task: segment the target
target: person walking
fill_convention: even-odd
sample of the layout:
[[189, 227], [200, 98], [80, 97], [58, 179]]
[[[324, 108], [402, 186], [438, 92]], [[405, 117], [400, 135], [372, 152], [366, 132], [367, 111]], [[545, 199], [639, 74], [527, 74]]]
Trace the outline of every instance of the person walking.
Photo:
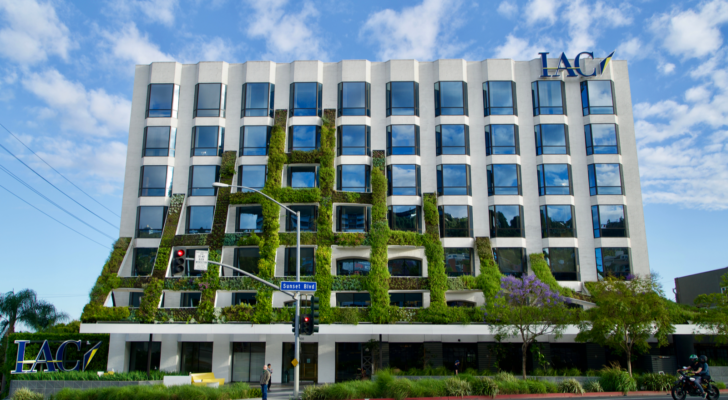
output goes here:
[[271, 377], [271, 375], [268, 369], [268, 365], [264, 365], [263, 372], [260, 376], [260, 382], [262, 393], [262, 400], [267, 400], [267, 395], [268, 385], [270, 381]]
[[461, 361], [457, 360], [455, 362], [455, 372], [456, 376], [458, 375], [460, 367], [460, 362]]
[[271, 376], [268, 385], [268, 392], [270, 392], [272, 383], [272, 367], [270, 363], [266, 366], [268, 367], [267, 369]]

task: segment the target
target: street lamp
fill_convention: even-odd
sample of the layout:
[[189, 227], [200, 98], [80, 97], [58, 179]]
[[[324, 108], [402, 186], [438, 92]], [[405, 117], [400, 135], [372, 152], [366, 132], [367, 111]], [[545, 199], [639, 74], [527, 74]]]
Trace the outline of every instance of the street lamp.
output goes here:
[[[284, 209], [296, 215], [296, 281], [300, 283], [300, 212], [295, 211], [280, 203], [266, 194], [256, 189], [239, 185], [233, 185], [216, 182], [212, 186], [220, 188], [230, 188], [234, 187], [249, 190], [257, 193], [274, 202]], [[300, 317], [300, 293], [296, 293], [295, 298], [296, 299], [295, 324], [294, 358], [298, 361], [300, 355], [299, 324], [298, 322]], [[299, 393], [299, 363], [297, 362], [294, 368], [294, 398], [298, 399]]]

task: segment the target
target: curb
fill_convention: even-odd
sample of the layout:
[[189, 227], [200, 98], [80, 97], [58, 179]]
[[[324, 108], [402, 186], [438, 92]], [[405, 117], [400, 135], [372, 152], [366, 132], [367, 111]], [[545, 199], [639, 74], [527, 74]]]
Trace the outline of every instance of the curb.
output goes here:
[[[591, 398], [614, 397], [637, 396], [669, 396], [672, 394], [668, 391], [629, 391], [626, 395], [621, 392], [589, 392], [582, 395], [577, 394], [565, 393], [531, 394], [514, 394], [496, 395], [494, 399], [526, 399], [571, 398]], [[406, 400], [492, 400], [494, 397], [486, 396], [448, 396], [446, 397], [430, 397], [408, 398]], [[375, 399], [354, 399], [357, 400], [395, 400], [391, 398]], [[719, 392], [728, 394], [728, 389], [720, 389]]]

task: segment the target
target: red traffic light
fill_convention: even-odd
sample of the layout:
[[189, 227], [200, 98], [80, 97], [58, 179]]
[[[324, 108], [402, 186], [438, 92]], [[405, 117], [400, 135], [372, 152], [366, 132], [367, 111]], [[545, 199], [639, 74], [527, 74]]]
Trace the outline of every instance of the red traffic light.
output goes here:
[[310, 317], [309, 316], [305, 316], [304, 318], [304, 322], [308, 323], [310, 321]]
[[177, 257], [183, 257], [185, 254], [185, 250], [181, 249], [179, 249], [178, 251], [177, 249], [176, 255], [177, 253]]

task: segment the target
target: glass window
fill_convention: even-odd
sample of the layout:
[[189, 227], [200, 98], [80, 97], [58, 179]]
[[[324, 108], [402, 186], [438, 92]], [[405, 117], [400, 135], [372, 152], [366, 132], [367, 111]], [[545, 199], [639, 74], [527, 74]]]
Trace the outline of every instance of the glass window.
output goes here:
[[411, 308], [422, 307], [423, 293], [390, 293], [390, 306], [406, 307]]
[[341, 165], [337, 167], [338, 173], [337, 190], [341, 191], [358, 192], [371, 192], [370, 181], [370, 165], [358, 164], [356, 165]]
[[[287, 206], [293, 210], [300, 212], [301, 225], [300, 230], [303, 231], [316, 231], [317, 206], [313, 205], [308, 206]], [[286, 221], [286, 230], [290, 232], [295, 232], [297, 228], [297, 219], [296, 215], [290, 212], [286, 211], [287, 216]]]
[[317, 150], [320, 146], [320, 127], [313, 125], [298, 125], [294, 126], [289, 126], [288, 152], [299, 151], [308, 151]]
[[[166, 195], [171, 194], [171, 187], [168, 188], [168, 179], [167, 175], [168, 169], [171, 174], [172, 168], [164, 165], [156, 165], [154, 166], [145, 166], [141, 167], [140, 191], [138, 196], [156, 196], [163, 197]], [[169, 181], [171, 183], [171, 175]]]
[[138, 212], [137, 238], [161, 238], [166, 217], [167, 207], [161, 206], [139, 206]]
[[437, 155], [447, 155], [451, 154], [458, 155], [469, 155], [469, 129], [467, 125], [438, 125], [436, 128], [436, 135]]
[[388, 262], [388, 269], [391, 277], [411, 276], [415, 276], [419, 277], [422, 276], [422, 261], [415, 259], [404, 258], [400, 259], [390, 259]]
[[592, 209], [593, 229], [595, 238], [606, 237], [628, 237], [626, 219], [625, 206], [621, 205], [594, 205]]
[[575, 281], [579, 280], [578, 275], [578, 248], [544, 248], [543, 251], [545, 259], [549, 266], [555, 279], [559, 281]]
[[[148, 350], [149, 342], [130, 342], [129, 372], [138, 371], [146, 372], [148, 360]], [[160, 367], [161, 353], [161, 342], [152, 342], [152, 352], [150, 371], [158, 371]]]
[[569, 154], [568, 127], [563, 124], [543, 124], [535, 126], [535, 134], [537, 155], [550, 154]]
[[483, 93], [485, 110], [484, 111], [484, 116], [497, 115], [517, 115], [515, 96], [515, 82], [509, 81], [491, 81], [483, 83]]
[[420, 166], [418, 165], [397, 164], [387, 166], [387, 175], [389, 186], [388, 196], [396, 195], [415, 196], [420, 196], [420, 183], [421, 179], [420, 174]]
[[387, 128], [387, 155], [419, 155], [419, 126], [415, 125], [389, 125]]
[[198, 126], [193, 128], [193, 137], [192, 156], [222, 156], [224, 137], [224, 127], [212, 126]]
[[619, 150], [617, 126], [616, 124], [589, 124], [584, 127], [585, 131], [587, 155], [598, 154], [619, 154]]
[[371, 304], [370, 293], [336, 293], [336, 307], [369, 307]]
[[457, 300], [459, 301], [447, 301], [446, 303], [448, 307], [462, 307], [471, 308], [475, 307], [476, 304], [473, 302], [465, 301], [461, 301]]
[[157, 252], [157, 248], [134, 248], [134, 259], [132, 272], [132, 276], [149, 276], [153, 272]]
[[141, 299], [143, 295], [143, 292], [129, 292], [129, 302], [128, 306], [131, 307], [136, 308], [140, 307]]
[[289, 111], [290, 116], [317, 116], [321, 117], [322, 113], [322, 84], [314, 82], [309, 82], [305, 83], [291, 83]]
[[214, 206], [188, 206], [187, 221], [187, 234], [202, 234], [211, 232], [214, 216]]
[[177, 118], [178, 112], [179, 85], [169, 84], [150, 84], [148, 90], [147, 113], [146, 118], [165, 117]]
[[534, 116], [543, 115], [565, 114], [565, 102], [563, 92], [563, 82], [559, 81], [537, 81], [532, 83], [532, 98], [534, 109]]
[[337, 275], [368, 275], [371, 269], [371, 265], [369, 260], [359, 259], [345, 259], [341, 260], [337, 260]]
[[264, 156], [268, 154], [268, 148], [270, 139], [271, 127], [267, 126], [253, 126], [249, 125], [240, 127], [240, 156]]
[[499, 195], [521, 195], [520, 174], [520, 165], [516, 164], [491, 164], [486, 167], [488, 182], [488, 196]]
[[505, 275], [514, 276], [520, 278], [527, 269], [526, 253], [526, 249], [522, 248], [498, 248], [493, 250], [494, 259], [499, 268], [500, 272]]
[[348, 155], [371, 155], [370, 133], [372, 129], [368, 126], [362, 125], [344, 125], [338, 127], [337, 152], [337, 156]]
[[181, 345], [181, 373], [203, 373], [212, 371], [212, 362], [213, 344], [204, 342], [183, 342]]
[[388, 117], [392, 115], [414, 115], [419, 116], [419, 106], [418, 102], [419, 92], [419, 86], [418, 82], [390, 82], [386, 84], [386, 101], [387, 111], [386, 116]]
[[446, 272], [448, 276], [473, 275], [472, 268], [472, 248], [444, 248], [445, 266]]
[[[235, 254], [234, 265], [239, 269], [252, 274], [257, 275], [259, 274], [259, 259], [260, 261], [259, 247], [244, 247], [242, 248], [235, 248]], [[233, 276], [242, 276], [244, 275], [236, 271], [233, 271]]]
[[180, 300], [180, 308], [194, 308], [198, 307], [201, 300], [201, 292], [185, 292], [181, 293]]
[[190, 167], [189, 190], [189, 196], [216, 196], [217, 188], [213, 186], [213, 183], [218, 182], [219, 178], [219, 166], [211, 166], [205, 165], [203, 166], [198, 165]]
[[598, 278], [601, 280], [607, 277], [625, 278], [631, 273], [630, 248], [595, 248], [596, 258], [596, 262]]
[[[300, 275], [311, 276], [315, 274], [315, 248], [311, 247], [301, 247], [300, 252], [301, 256], [300, 271]], [[296, 247], [287, 247], [285, 250], [285, 276], [296, 276]]]
[[545, 205], [540, 207], [542, 238], [557, 237], [577, 237], [576, 227], [574, 219], [574, 207], [570, 205]]
[[338, 116], [370, 116], [370, 83], [362, 82], [342, 82], [338, 84]]
[[421, 222], [421, 215], [420, 206], [412, 205], [399, 205], [395, 206], [388, 206], [389, 214], [388, 218], [389, 222], [389, 226], [391, 230], [407, 231], [422, 233]]
[[439, 206], [438, 209], [440, 217], [440, 233], [441, 237], [473, 237], [472, 226], [472, 206]]
[[259, 374], [260, 367], [266, 363], [265, 354], [266, 343], [244, 342], [233, 343], [232, 364], [232, 382], [259, 382]]
[[442, 115], [468, 115], [467, 84], [466, 82], [457, 81], [455, 82], [435, 82], [435, 97], [436, 117]]
[[290, 166], [288, 169], [288, 186], [294, 188], [313, 188], [318, 186], [318, 181], [317, 166]]
[[201, 83], [196, 85], [195, 104], [195, 113], [194, 117], [225, 117], [226, 85], [217, 83]]
[[590, 164], [588, 167], [588, 172], [590, 188], [590, 195], [623, 195], [621, 172], [621, 164]]
[[265, 83], [245, 83], [243, 86], [243, 108], [241, 117], [274, 117], [274, 102], [275, 84]]
[[437, 166], [438, 195], [471, 195], [470, 176], [470, 166], [463, 164], [446, 164]]
[[144, 134], [144, 143], [143, 156], [174, 156], [175, 141], [176, 133], [176, 128], [161, 126], [155, 126], [151, 127], [146, 127]]
[[237, 215], [236, 232], [250, 233], [251, 232], [262, 232], [263, 222], [263, 218], [262, 207], [258, 205], [251, 206], [245, 206], [237, 207]]
[[587, 80], [589, 81], [581, 81], [581, 92], [583, 111], [583, 115], [586, 116], [592, 114], [616, 114], [614, 104], [612, 81]]
[[571, 195], [570, 172], [570, 165], [566, 164], [541, 164], [537, 166], [537, 170], [539, 187], [539, 195]]
[[[264, 188], [267, 176], [267, 165], [240, 165], [238, 168], [238, 185], [258, 190], [262, 190]], [[248, 189], [238, 188], [239, 192], [251, 192]]]
[[369, 231], [369, 222], [371, 218], [371, 208], [364, 206], [338, 206], [337, 211], [338, 215], [337, 220], [337, 232], [345, 232], [364, 233]]
[[524, 237], [523, 226], [523, 207], [518, 205], [498, 205], [489, 207], [490, 227], [490, 238], [501, 237]]
[[485, 125], [486, 151], [486, 156], [505, 154], [520, 154], [519, 150], [518, 125]]
[[233, 293], [232, 300], [232, 305], [244, 304], [251, 305], [257, 305], [257, 298], [256, 300], [257, 293], [253, 292], [239, 292], [237, 293]]

